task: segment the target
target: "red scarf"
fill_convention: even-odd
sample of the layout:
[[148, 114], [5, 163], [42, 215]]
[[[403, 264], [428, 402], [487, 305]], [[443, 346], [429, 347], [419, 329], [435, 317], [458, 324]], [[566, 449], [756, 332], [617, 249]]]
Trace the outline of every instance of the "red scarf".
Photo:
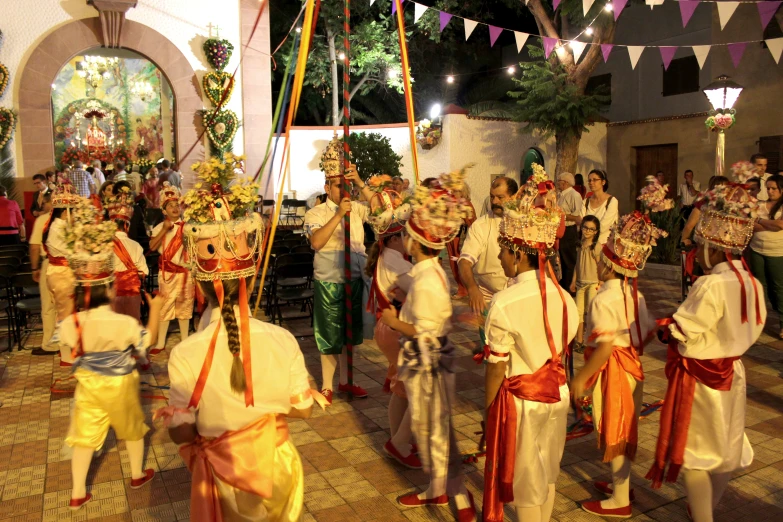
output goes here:
[[115, 237], [114, 242], [114, 252], [127, 269], [123, 271], [115, 271], [115, 289], [117, 297], [124, 297], [139, 296], [141, 292], [141, 279], [137, 268], [129, 253], [120, 239]]
[[171, 273], [183, 273], [188, 272], [188, 269], [179, 265], [173, 264], [173, 259], [179, 250], [183, 248], [183, 234], [184, 222], [180, 222], [173, 225], [179, 227], [170, 243], [164, 247], [163, 253], [159, 258], [159, 270]]

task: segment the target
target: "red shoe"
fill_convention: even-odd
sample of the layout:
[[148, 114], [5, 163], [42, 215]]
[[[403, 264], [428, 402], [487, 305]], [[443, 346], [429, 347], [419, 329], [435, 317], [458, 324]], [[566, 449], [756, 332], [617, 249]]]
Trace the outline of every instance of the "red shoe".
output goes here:
[[132, 479], [130, 487], [133, 489], [138, 489], [142, 487], [151, 481], [155, 474], [154, 469], [146, 469], [145, 472], [145, 476], [141, 478], [137, 479]]
[[339, 392], [349, 393], [355, 398], [366, 398], [369, 394], [364, 389], [357, 385], [350, 386], [346, 384], [341, 384], [337, 387]]
[[325, 397], [329, 404], [332, 404], [333, 396], [333, 391], [330, 389], [325, 389], [321, 391], [321, 394]]
[[[609, 482], [597, 481], [593, 483], [595, 489], [604, 494], [608, 496], [612, 496], [613, 492], [613, 486]], [[631, 487], [629, 494], [629, 499], [631, 502], [635, 501], [634, 489]]]
[[407, 457], [403, 457], [394, 445], [390, 439], [385, 444], [383, 449], [388, 456], [396, 460], [403, 465], [411, 469], [422, 469], [422, 463], [416, 454], [410, 453]]
[[158, 347], [149, 350], [149, 352], [150, 355], [156, 355], [164, 351], [165, 351], [165, 347], [161, 348], [156, 348]]
[[74, 511], [78, 510], [92, 499], [92, 495], [88, 492], [85, 497], [80, 499], [71, 499], [69, 504], [69, 508]]
[[408, 508], [430, 505], [448, 505], [448, 497], [446, 494], [430, 499], [418, 499], [418, 493], [411, 493], [409, 494], [400, 496], [397, 499], [398, 504]]
[[411, 452], [415, 454], [418, 454], [418, 448], [417, 444], [411, 444]]
[[604, 517], [613, 518], [632, 518], [632, 509], [630, 505], [620, 508], [616, 508], [610, 509], [601, 507], [600, 501], [586, 501], [581, 503], [581, 506], [583, 510], [589, 513]]
[[458, 509], [458, 522], [477, 522], [476, 510], [473, 496], [468, 490], [467, 494], [470, 502], [470, 508]]

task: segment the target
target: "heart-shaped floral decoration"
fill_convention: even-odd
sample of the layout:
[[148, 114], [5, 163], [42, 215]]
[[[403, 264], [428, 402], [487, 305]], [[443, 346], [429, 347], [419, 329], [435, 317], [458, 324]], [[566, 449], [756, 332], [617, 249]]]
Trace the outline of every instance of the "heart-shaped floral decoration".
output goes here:
[[203, 79], [203, 87], [207, 97], [217, 107], [220, 103], [225, 92], [225, 99], [222, 106], [225, 106], [230, 99], [234, 89], [234, 84], [230, 74], [226, 72], [208, 72]]
[[12, 138], [15, 129], [16, 121], [16, 115], [11, 110], [4, 107], [0, 107], [0, 149]]
[[9, 72], [6, 66], [0, 63], [0, 97], [2, 97], [8, 84]]
[[204, 112], [204, 116], [203, 120], [206, 127], [208, 136], [216, 148], [222, 151], [226, 150], [233, 140], [236, 134], [238, 127], [238, 119], [236, 114], [230, 110], [222, 110], [218, 111], [213, 109]]
[[223, 70], [229, 61], [233, 51], [234, 47], [228, 40], [222, 39], [210, 38], [204, 42], [203, 47], [207, 59], [209, 63], [215, 70], [219, 72]]

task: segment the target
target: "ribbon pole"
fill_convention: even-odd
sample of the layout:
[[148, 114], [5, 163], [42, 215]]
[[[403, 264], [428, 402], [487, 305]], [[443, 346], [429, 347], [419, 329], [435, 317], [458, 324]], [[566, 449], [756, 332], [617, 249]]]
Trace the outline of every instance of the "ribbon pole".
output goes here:
[[[347, 212], [344, 217], [345, 265], [345, 308], [346, 312], [345, 335], [345, 346], [347, 354], [347, 376], [349, 391], [352, 396], [353, 386], [353, 317], [352, 308], [351, 265], [350, 220], [350, 212]], [[344, 170], [350, 166], [350, 147], [348, 141], [350, 133], [350, 0], [344, 0], [344, 36], [343, 40], [344, 50], [343, 79], [343, 136]], [[350, 198], [349, 185], [343, 175], [342, 182], [343, 197]]]
[[415, 184], [419, 185], [418, 159], [416, 135], [415, 134], [415, 119], [413, 99], [410, 77], [410, 71], [405, 33], [405, 25], [402, 5], [400, 0], [393, 0], [396, 4], [396, 11], [400, 51], [405, 102], [407, 115], [411, 147]]

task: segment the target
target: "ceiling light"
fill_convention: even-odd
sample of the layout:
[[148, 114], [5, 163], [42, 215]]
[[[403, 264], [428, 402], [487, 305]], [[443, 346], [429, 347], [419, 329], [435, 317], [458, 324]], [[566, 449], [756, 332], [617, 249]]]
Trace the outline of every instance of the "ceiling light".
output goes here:
[[449, 83], [454, 83], [455, 79], [454, 78], [454, 76], [449, 75], [446, 80], [448, 84]]

